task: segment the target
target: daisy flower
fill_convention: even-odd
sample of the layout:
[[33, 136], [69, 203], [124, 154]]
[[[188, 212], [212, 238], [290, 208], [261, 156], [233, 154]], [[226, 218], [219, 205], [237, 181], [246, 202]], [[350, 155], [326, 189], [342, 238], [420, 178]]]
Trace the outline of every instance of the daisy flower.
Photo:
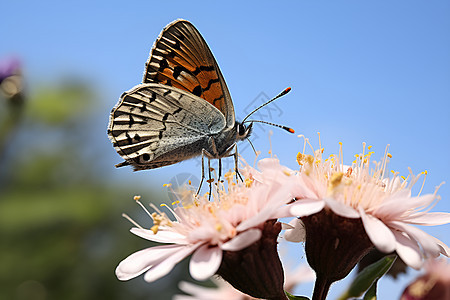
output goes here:
[[[379, 250], [386, 253], [395, 251], [407, 265], [417, 269], [421, 267], [425, 257], [449, 256], [450, 250], [443, 242], [412, 225], [432, 226], [450, 223], [450, 213], [428, 212], [439, 199], [436, 194], [438, 188], [431, 194], [412, 196], [411, 188], [426, 171], [416, 176], [411, 173], [408, 178], [401, 177], [396, 171], [388, 176], [387, 167], [388, 159], [392, 157], [387, 151], [380, 162], [372, 161], [371, 147], [366, 148], [365, 143], [363, 153], [356, 155], [356, 159], [350, 167], [342, 163], [342, 146], [338, 156], [332, 155], [326, 159], [322, 158], [323, 149], [313, 150], [314, 155], [298, 154], [297, 160], [301, 167], [297, 175], [297, 181], [292, 192], [297, 201], [290, 206], [291, 213], [301, 218], [290, 223], [285, 235], [286, 240], [297, 241], [305, 240], [305, 249], [309, 263], [319, 276], [316, 285], [325, 285], [317, 289], [327, 291], [331, 283], [345, 277], [359, 260], [374, 246]], [[305, 138], [305, 144], [310, 142]]]
[[[262, 298], [284, 299], [282, 266], [277, 254], [277, 238], [282, 226], [275, 220], [286, 216], [289, 212], [285, 205], [290, 198], [288, 190], [279, 188], [279, 183], [266, 177], [264, 183], [247, 178], [244, 185], [231, 183], [232, 174], [227, 174], [228, 189], [220, 188], [213, 196], [213, 200], [209, 201], [207, 196], [197, 196], [186, 189], [181, 198], [173, 204], [174, 208], [165, 207], [170, 211], [172, 219], [153, 205], [154, 212], [149, 214], [153, 221], [153, 227], [146, 229], [137, 225], [131, 229], [132, 233], [148, 240], [166, 244], [145, 249], [132, 254], [121, 262], [116, 269], [116, 275], [121, 280], [128, 280], [145, 273], [144, 279], [149, 282], [154, 281], [168, 274], [178, 262], [192, 254], [189, 266], [190, 275], [197, 280], [206, 280], [216, 273], [246, 294]], [[278, 176], [290, 177], [281, 171]]]

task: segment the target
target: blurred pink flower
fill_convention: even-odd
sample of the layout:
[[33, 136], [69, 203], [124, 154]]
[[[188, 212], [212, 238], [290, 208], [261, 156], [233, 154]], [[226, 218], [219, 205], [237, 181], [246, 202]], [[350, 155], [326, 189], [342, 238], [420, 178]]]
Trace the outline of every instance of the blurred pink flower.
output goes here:
[[450, 265], [446, 259], [440, 258], [442, 259], [432, 259], [426, 262], [424, 266], [426, 273], [418, 278], [407, 287], [401, 296], [401, 300], [446, 300], [450, 299]]

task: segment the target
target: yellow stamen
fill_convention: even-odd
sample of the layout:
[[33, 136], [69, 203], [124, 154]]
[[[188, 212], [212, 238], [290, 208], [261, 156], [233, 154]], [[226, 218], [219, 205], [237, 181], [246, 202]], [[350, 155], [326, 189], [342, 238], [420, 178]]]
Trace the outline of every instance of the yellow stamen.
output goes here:
[[298, 153], [296, 159], [296, 160], [299, 165], [303, 165], [302, 161], [304, 158], [304, 154], [303, 154], [299, 152]]
[[341, 182], [344, 175], [342, 172], [335, 172], [337, 173], [333, 173], [329, 182], [331, 188], [333, 188], [339, 185]]
[[152, 226], [150, 230], [155, 234], [157, 234], [159, 227], [158, 225], [153, 225], [155, 226]]
[[252, 186], [253, 180], [249, 178], [245, 178], [245, 187], [250, 188]]

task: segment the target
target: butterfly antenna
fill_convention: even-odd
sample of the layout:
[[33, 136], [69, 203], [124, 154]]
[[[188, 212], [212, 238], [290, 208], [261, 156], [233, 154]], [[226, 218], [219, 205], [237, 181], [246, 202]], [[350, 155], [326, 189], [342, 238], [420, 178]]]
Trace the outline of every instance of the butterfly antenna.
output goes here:
[[[276, 96], [270, 100], [261, 105], [255, 109], [250, 113], [243, 119], [242, 123], [245, 123], [248, 118], [249, 117], [254, 113], [260, 109], [264, 107], [277, 99], [285, 95], [291, 91], [291, 89], [292, 88], [288, 87]], [[249, 122], [248, 120], [247, 122]]]
[[294, 129], [293, 129], [289, 127], [273, 123], [265, 121], [259, 120], [249, 120], [245, 122], [249, 122], [253, 123], [254, 122], [267, 124], [273, 126], [278, 127], [287, 131], [290, 133], [295, 133]]
[[256, 149], [255, 150], [254, 146], [249, 138], [246, 138], [250, 144], [256, 156], [257, 154], [258, 156]]

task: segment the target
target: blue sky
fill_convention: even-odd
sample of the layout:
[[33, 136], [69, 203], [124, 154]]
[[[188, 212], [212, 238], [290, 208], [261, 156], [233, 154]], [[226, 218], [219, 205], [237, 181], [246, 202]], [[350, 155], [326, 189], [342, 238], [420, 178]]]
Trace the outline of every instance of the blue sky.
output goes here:
[[[12, 55], [22, 58], [30, 91], [42, 84], [49, 84], [69, 75], [83, 78], [95, 86], [99, 94], [99, 106], [104, 113], [99, 115], [99, 126], [91, 129], [97, 133], [104, 152], [97, 155], [110, 167], [113, 179], [140, 180], [157, 184], [168, 182], [174, 175], [197, 167], [193, 161], [156, 170], [134, 173], [127, 169], [115, 170], [111, 166], [120, 161], [105, 134], [110, 109], [114, 106], [120, 94], [141, 82], [145, 62], [152, 45], [162, 28], [174, 19], [183, 18], [193, 22], [208, 42], [222, 70], [233, 98], [238, 119], [242, 119], [250, 104], [260, 100], [261, 95], [273, 96], [286, 87], [291, 86], [292, 92], [275, 103], [274, 112], [267, 120], [293, 127], [298, 134], [305, 134], [317, 148], [317, 132], [321, 133], [322, 141], [326, 154], [336, 153], [339, 141], [343, 143], [345, 160], [349, 163], [362, 149], [362, 141], [374, 146], [376, 160], [381, 157], [388, 143], [393, 156], [389, 167], [407, 176], [409, 166], [415, 174], [426, 169], [429, 174], [423, 191], [430, 193], [443, 181], [449, 182], [450, 110], [450, 1], [290, 1], [278, 4], [258, 1], [216, 3], [175, 1], [154, 3], [143, 1], [74, 2], [60, 1], [6, 1], [1, 5], [0, 22], [1, 29], [0, 58]], [[272, 148], [283, 164], [295, 168], [295, 156], [303, 144], [296, 136], [273, 128]], [[270, 128], [258, 126], [253, 143], [266, 156], [270, 148], [267, 137]], [[446, 183], [439, 192], [443, 200], [435, 207], [434, 211], [450, 211], [450, 189]], [[424, 229], [450, 244], [450, 226]], [[248, 148], [241, 154], [251, 163], [255, 157]]]

